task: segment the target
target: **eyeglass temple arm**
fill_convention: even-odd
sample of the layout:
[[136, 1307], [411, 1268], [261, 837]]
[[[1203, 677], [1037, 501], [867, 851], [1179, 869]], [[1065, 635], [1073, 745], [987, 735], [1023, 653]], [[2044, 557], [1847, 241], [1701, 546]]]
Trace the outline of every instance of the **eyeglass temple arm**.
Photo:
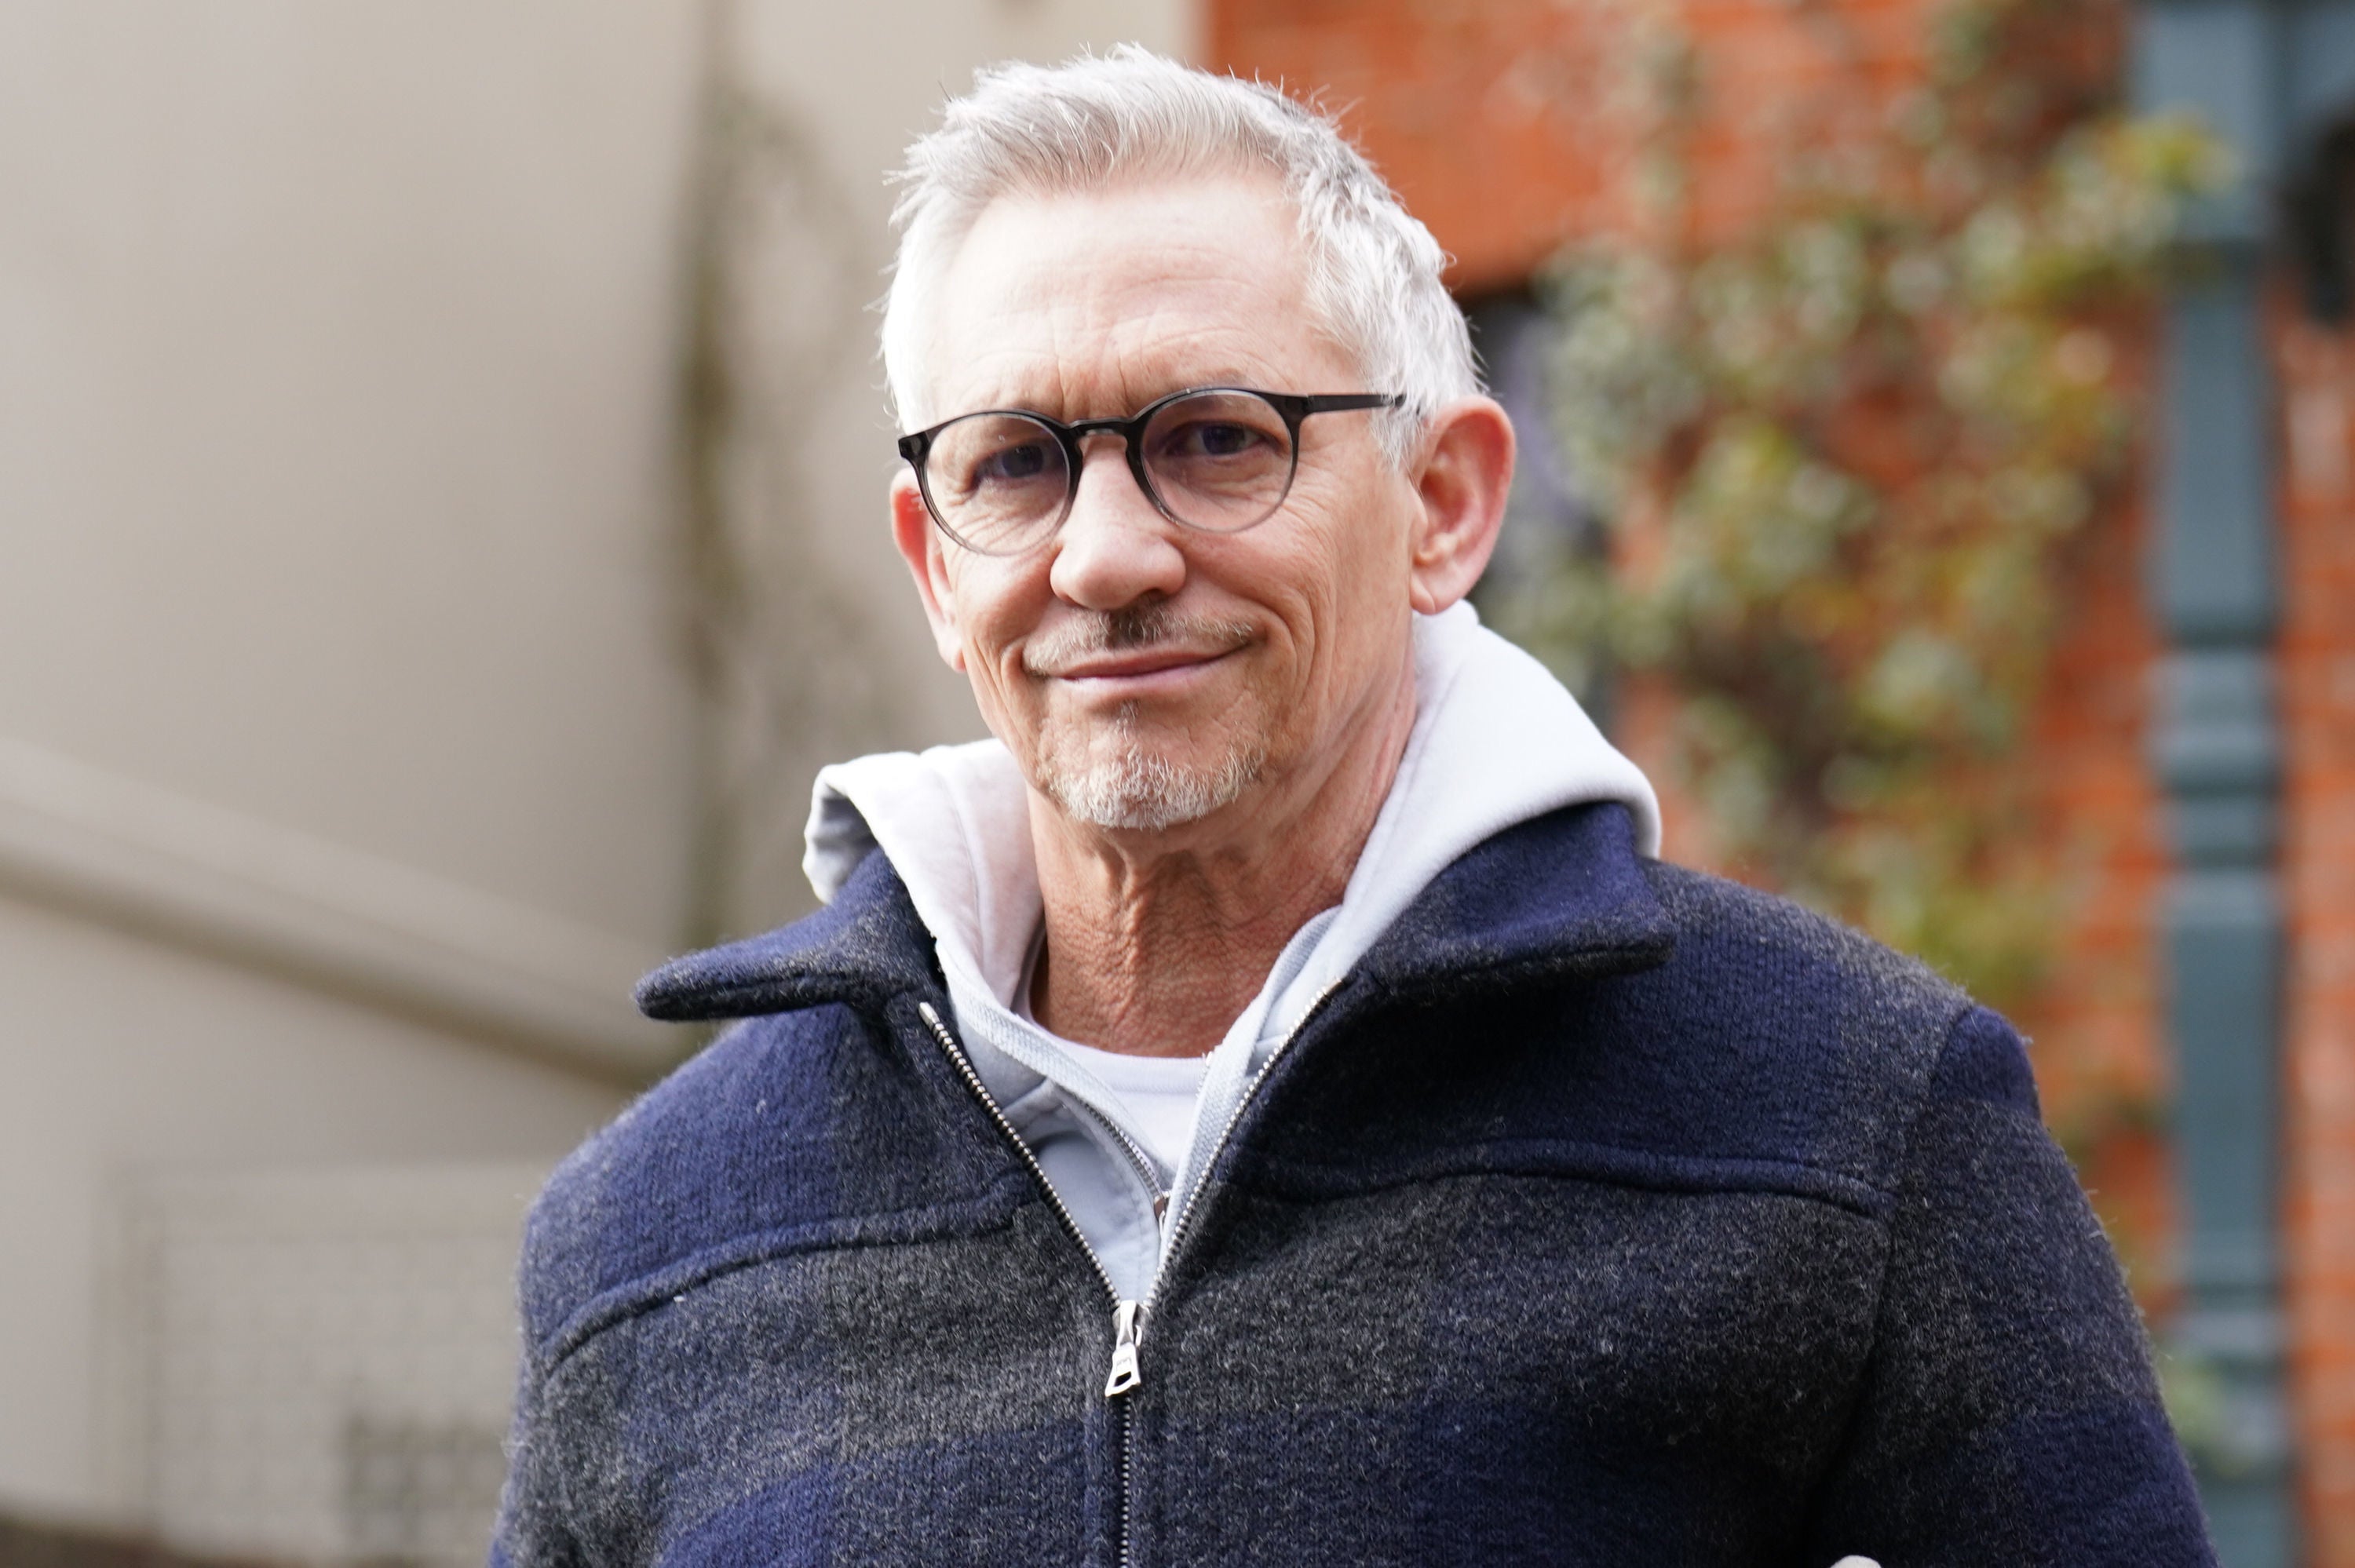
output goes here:
[[1294, 398], [1304, 413], [1401, 407], [1407, 400], [1401, 394], [1359, 394], [1311, 395]]

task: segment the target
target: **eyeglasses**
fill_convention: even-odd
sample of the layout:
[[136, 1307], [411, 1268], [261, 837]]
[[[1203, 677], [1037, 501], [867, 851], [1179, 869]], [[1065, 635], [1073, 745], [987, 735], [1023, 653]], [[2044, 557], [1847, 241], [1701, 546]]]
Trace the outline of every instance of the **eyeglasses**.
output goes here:
[[968, 414], [900, 438], [897, 450], [913, 466], [927, 510], [944, 533], [967, 549], [991, 556], [1019, 555], [1050, 539], [1071, 513], [1083, 461], [1082, 438], [1103, 431], [1124, 438], [1130, 473], [1160, 514], [1188, 527], [1218, 534], [1235, 534], [1264, 521], [1282, 506], [1297, 471], [1299, 426], [1313, 413], [1399, 407], [1405, 399], [1388, 394], [1292, 395], [1224, 387], [1183, 389], [1158, 399], [1130, 418], [1061, 422], [1025, 409], [995, 409]]

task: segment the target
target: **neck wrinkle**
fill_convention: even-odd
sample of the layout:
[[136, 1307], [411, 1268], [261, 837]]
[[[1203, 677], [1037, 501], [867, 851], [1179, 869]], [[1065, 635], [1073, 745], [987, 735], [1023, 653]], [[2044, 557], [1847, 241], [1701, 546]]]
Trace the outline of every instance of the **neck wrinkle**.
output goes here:
[[[1214, 1048], [1263, 986], [1286, 944], [1312, 917], [1339, 903], [1396, 778], [1415, 723], [1417, 695], [1410, 651], [1376, 720], [1353, 726], [1359, 738], [1341, 751], [1314, 793], [1291, 811], [1277, 810], [1256, 790], [1199, 823], [1167, 834], [1125, 835], [1075, 826], [1034, 794], [1031, 814], [1046, 935], [1031, 980], [1033, 1015], [1059, 1036], [1119, 1053], [1162, 1056], [1202, 1055]], [[1202, 841], [1231, 821], [1248, 836]]]

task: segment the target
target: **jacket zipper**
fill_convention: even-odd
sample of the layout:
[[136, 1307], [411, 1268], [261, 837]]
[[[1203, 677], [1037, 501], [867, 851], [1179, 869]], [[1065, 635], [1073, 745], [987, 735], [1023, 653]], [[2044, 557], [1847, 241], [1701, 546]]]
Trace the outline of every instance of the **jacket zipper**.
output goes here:
[[[1028, 1167], [1054, 1213], [1080, 1247], [1113, 1304], [1115, 1344], [1104, 1394], [1114, 1406], [1118, 1432], [1121, 1493], [1117, 1559], [1124, 1568], [1133, 1563], [1131, 1518], [1133, 1493], [1133, 1405], [1120, 1397], [1139, 1384], [1136, 1356], [1146, 1307], [1122, 1298], [1117, 1287], [1026, 1141], [1020, 1137], [940, 1016], [929, 1001], [918, 1001], [918, 1012], [966, 1085]], [[1132, 1148], [1131, 1159], [1141, 1158]]]
[[1199, 1176], [1179, 1207], [1162, 1249], [1162, 1261], [1140, 1311], [1140, 1319], [1150, 1316], [1157, 1302], [1169, 1263], [1179, 1251], [1209, 1174], [1276, 1063], [1344, 984], [1347, 975], [1327, 984], [1273, 1049], [1245, 1086], [1211, 1148]]
[[[1058, 1218], [1081, 1247], [1114, 1307], [1114, 1347], [1104, 1393], [1117, 1412], [1120, 1449], [1121, 1506], [1117, 1560], [1124, 1568], [1133, 1563], [1133, 1406], [1123, 1396], [1141, 1384], [1137, 1350], [1160, 1294], [1167, 1263], [1180, 1248], [1204, 1183], [1199, 1181], [1178, 1208], [1145, 1302], [1125, 1300], [1029, 1147], [1014, 1128], [934, 1008], [927, 1001], [919, 1001], [918, 1012], [969, 1088], [1027, 1163]], [[1327, 985], [1269, 1054], [1240, 1096], [1203, 1167], [1205, 1179], [1278, 1060], [1342, 986], [1345, 977]], [[1099, 1116], [1152, 1189], [1159, 1190], [1158, 1175], [1124, 1131]]]

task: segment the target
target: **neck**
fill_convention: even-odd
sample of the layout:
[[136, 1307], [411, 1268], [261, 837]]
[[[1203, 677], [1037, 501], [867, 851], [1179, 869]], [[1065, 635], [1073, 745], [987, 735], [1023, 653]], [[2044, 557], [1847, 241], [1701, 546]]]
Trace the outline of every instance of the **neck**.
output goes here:
[[1063, 1037], [1113, 1051], [1156, 1056], [1196, 1056], [1212, 1050], [1264, 983], [1284, 947], [1308, 919], [1339, 902], [1394, 778], [1414, 722], [1415, 701], [1411, 664], [1350, 727], [1340, 749], [1320, 768], [1267, 780], [1201, 821], [1158, 833], [1110, 832], [1073, 822], [1034, 791], [1030, 815], [1044, 909], [1045, 946], [1031, 987], [1032, 1012], [1042, 1025]]

